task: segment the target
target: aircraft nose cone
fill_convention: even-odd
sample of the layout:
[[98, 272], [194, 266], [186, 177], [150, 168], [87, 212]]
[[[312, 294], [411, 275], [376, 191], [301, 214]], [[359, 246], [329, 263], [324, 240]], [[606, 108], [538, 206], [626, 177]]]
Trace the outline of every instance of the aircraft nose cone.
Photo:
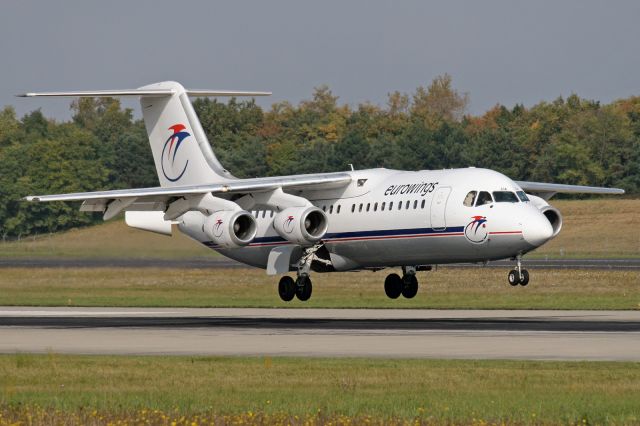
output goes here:
[[523, 233], [523, 237], [527, 243], [535, 247], [537, 247], [543, 244], [551, 238], [553, 234], [553, 227], [547, 218], [541, 213], [538, 216], [524, 224], [522, 229]]

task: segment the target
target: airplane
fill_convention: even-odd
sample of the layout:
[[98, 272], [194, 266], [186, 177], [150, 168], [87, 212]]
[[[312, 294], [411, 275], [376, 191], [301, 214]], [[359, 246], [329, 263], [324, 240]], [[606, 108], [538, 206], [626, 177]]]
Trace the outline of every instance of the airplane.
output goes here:
[[33, 195], [23, 198], [30, 202], [82, 201], [80, 211], [101, 212], [105, 221], [124, 211], [126, 224], [134, 228], [171, 236], [172, 225], [195, 241], [239, 262], [266, 270], [268, 275], [281, 275], [277, 291], [283, 301], [308, 300], [312, 293], [311, 271], [318, 273], [401, 268], [402, 276], [392, 272], [384, 280], [384, 293], [391, 299], [415, 297], [418, 291], [417, 271], [431, 270], [435, 265], [457, 263], [482, 263], [502, 259], [515, 260], [515, 266], [508, 274], [508, 284], [527, 286], [530, 274], [522, 266], [522, 257], [558, 235], [563, 225], [562, 214], [547, 202], [557, 193], [624, 194], [623, 189], [517, 181], [493, 170], [469, 167], [460, 169], [403, 171], [382, 168], [326, 173], [244, 179], [237, 179], [218, 161], [190, 101], [190, 97], [267, 96], [269, 92], [187, 90], [180, 83], [168, 81], [148, 85], [137, 89], [25, 93], [21, 97], [139, 97], [159, 181], [159, 187], [47, 195]]

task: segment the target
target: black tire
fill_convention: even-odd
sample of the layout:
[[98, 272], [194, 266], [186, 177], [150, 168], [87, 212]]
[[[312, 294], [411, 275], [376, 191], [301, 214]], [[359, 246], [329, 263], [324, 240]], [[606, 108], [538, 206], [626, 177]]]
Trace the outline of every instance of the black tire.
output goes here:
[[386, 277], [384, 285], [385, 293], [390, 299], [397, 299], [402, 292], [403, 288], [403, 282], [401, 278], [398, 274], [392, 273], [394, 274], [390, 274]]
[[520, 278], [518, 272], [515, 270], [511, 270], [508, 275], [508, 281], [511, 286], [517, 286], [520, 282]]
[[417, 277], [413, 274], [406, 274], [403, 278], [403, 283], [402, 294], [405, 298], [410, 299], [416, 296], [419, 287]]
[[278, 291], [279, 295], [282, 300], [286, 302], [290, 301], [295, 297], [296, 291], [295, 281], [289, 276], [284, 276], [279, 280]]
[[521, 279], [519, 284], [522, 286], [526, 286], [529, 282], [529, 275], [528, 271], [523, 269], [522, 272], [522, 279]]
[[301, 301], [306, 301], [310, 299], [312, 292], [312, 284], [310, 278], [307, 276], [299, 276], [296, 283], [295, 290], [295, 294], [297, 298]]

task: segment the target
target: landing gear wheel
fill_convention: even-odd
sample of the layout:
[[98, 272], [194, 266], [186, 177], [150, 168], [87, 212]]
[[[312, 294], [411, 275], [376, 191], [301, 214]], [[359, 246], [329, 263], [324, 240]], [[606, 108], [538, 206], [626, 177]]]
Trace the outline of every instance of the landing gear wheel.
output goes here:
[[305, 275], [300, 275], [297, 280], [295, 287], [295, 294], [297, 298], [301, 301], [307, 301], [311, 297], [312, 291], [312, 285], [311, 281], [309, 277]]
[[406, 274], [403, 278], [402, 294], [405, 298], [410, 299], [416, 296], [418, 289], [418, 282], [417, 277], [413, 274]]
[[280, 297], [283, 301], [287, 302], [291, 301], [294, 297], [296, 293], [296, 288], [294, 280], [289, 276], [284, 276], [279, 280], [278, 291]]
[[385, 293], [389, 298], [393, 299], [397, 299], [403, 291], [403, 281], [398, 274], [392, 273], [394, 274], [390, 274], [386, 277], [384, 285]]
[[511, 270], [508, 275], [508, 280], [510, 285], [512, 286], [516, 286], [520, 283], [520, 279], [519, 274], [517, 270]]
[[519, 283], [522, 286], [526, 286], [529, 282], [529, 274], [527, 270], [525, 269], [524, 268], [521, 272], [521, 279]]

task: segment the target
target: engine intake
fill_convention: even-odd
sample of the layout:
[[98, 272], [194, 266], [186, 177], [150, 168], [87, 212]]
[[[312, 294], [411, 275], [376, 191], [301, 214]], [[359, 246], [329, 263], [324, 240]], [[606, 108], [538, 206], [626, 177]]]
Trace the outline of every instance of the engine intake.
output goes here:
[[205, 233], [214, 243], [227, 248], [234, 248], [246, 246], [254, 239], [257, 229], [256, 219], [248, 211], [218, 211], [205, 218], [203, 225], [203, 229]]
[[328, 219], [325, 213], [317, 207], [312, 206], [310, 207], [290, 207], [278, 213], [274, 219], [273, 225], [277, 233], [283, 238], [293, 243], [304, 246], [308, 246], [312, 245], [321, 239], [326, 233], [328, 226]]
[[552, 238], [558, 235], [561, 230], [563, 223], [563, 219], [561, 214], [559, 210], [549, 205], [546, 206], [539, 209], [550, 223], [552, 227], [553, 231]]

